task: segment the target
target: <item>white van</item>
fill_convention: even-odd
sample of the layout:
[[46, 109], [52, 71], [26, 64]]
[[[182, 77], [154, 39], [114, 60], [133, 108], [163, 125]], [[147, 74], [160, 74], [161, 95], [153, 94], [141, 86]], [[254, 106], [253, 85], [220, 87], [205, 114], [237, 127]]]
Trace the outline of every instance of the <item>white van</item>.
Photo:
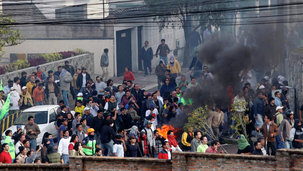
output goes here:
[[[34, 122], [38, 125], [40, 129], [40, 133], [37, 138], [37, 144], [41, 144], [44, 133], [47, 132], [51, 133], [53, 136], [54, 140], [56, 139], [58, 135], [58, 131], [56, 128], [55, 121], [56, 123], [57, 110], [59, 107], [59, 105], [42, 105], [38, 106], [35, 106], [27, 109], [23, 111], [19, 114], [19, 117], [15, 120], [13, 125], [6, 130], [12, 130], [14, 134], [17, 130], [17, 126], [19, 125], [23, 130], [26, 123], [27, 125], [29, 116], [33, 116], [34, 118]], [[5, 136], [5, 130], [2, 135], [3, 136]]]

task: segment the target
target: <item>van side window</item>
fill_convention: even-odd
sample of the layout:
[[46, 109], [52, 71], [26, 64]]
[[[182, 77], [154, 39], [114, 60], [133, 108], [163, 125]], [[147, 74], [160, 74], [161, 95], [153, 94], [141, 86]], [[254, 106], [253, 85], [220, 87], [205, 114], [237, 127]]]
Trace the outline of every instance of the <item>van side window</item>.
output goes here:
[[56, 120], [56, 113], [53, 108], [50, 112], [49, 119], [49, 123], [57, 121]]

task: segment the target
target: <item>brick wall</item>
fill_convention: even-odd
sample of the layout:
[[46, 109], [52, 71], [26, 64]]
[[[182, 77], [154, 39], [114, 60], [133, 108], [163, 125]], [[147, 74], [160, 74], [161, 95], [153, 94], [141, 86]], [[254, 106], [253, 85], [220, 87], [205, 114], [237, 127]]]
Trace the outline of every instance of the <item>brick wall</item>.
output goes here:
[[0, 164], [0, 170], [11, 171], [67, 171], [69, 170], [69, 166], [68, 165], [54, 164], [21, 164], [23, 165], [19, 164]]
[[100, 170], [115, 171], [128, 171], [126, 170], [133, 171], [170, 171], [172, 170], [172, 166], [171, 161], [167, 160], [161, 160], [150, 158], [126, 158], [106, 157], [71, 157], [69, 163], [70, 161], [70, 171], [83, 171], [81, 170], [90, 171]]
[[283, 149], [277, 151], [277, 156], [236, 155], [238, 154], [208, 154], [184, 152], [182, 153], [173, 153], [173, 160], [161, 160], [150, 158], [127, 158], [105, 157], [70, 157], [70, 162], [69, 166], [65, 165], [51, 164], [40, 165], [26, 164], [21, 165], [13, 164], [0, 164], [0, 170], [13, 171], [28, 171], [32, 170], [45, 171], [94, 171], [98, 170], [117, 171], [189, 171], [187, 170], [196, 171], [200, 170], [225, 171], [253, 171], [260, 170], [269, 171], [276, 170], [280, 171], [299, 170], [303, 170], [303, 150], [291, 150]]
[[269, 156], [242, 155], [232, 154], [209, 154], [193, 153], [188, 152], [184, 153], [174, 153], [172, 163], [172, 168], [174, 171], [191, 170], [213, 170], [217, 171], [222, 170], [247, 170], [245, 171], [252, 170], [274, 170], [276, 162], [275, 157]]

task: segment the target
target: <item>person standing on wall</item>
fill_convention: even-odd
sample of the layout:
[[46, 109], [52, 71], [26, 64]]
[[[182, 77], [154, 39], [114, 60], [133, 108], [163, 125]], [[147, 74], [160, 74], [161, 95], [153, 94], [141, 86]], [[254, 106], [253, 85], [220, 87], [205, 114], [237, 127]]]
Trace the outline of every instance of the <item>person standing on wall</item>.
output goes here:
[[102, 77], [104, 81], [108, 79], [108, 73], [109, 59], [108, 54], [109, 50], [106, 48], [105, 47], [104, 52], [101, 57], [100, 64], [100, 65], [102, 69]]
[[162, 38], [161, 43], [158, 47], [156, 53], [156, 57], [158, 57], [158, 52], [160, 56], [160, 60], [163, 60], [166, 66], [168, 64], [168, 60], [167, 57], [170, 52], [170, 50], [167, 44], [165, 44], [165, 39], [163, 39]]
[[149, 43], [150, 42], [146, 41], [145, 40], [144, 47], [142, 47], [141, 53], [143, 61], [144, 67], [145, 76], [148, 75], [147, 67], [148, 69], [149, 67], [150, 75], [152, 71], [151, 62], [153, 58], [153, 51], [151, 47], [149, 47]]

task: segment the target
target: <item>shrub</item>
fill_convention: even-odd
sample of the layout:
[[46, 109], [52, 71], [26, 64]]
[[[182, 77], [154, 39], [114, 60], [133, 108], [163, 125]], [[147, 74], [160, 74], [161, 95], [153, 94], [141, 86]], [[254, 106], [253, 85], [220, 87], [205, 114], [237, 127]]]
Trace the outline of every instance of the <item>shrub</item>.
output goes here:
[[46, 62], [50, 62], [60, 60], [62, 59], [62, 55], [59, 53], [50, 53], [48, 54], [40, 54], [39, 56], [44, 58], [46, 61]]
[[44, 58], [40, 56], [41, 57], [33, 58], [32, 58], [28, 60], [31, 67], [32, 66], [36, 66], [46, 63], [46, 62], [45, 58]]
[[66, 51], [62, 52], [59, 52], [61, 55], [63, 59], [65, 59], [76, 55], [77, 54], [73, 51]]
[[6, 66], [4, 65], [2, 66], [0, 66], [0, 75], [2, 75], [6, 73]]
[[10, 63], [7, 69], [8, 72], [12, 72], [13, 71], [22, 69], [26, 68], [30, 66], [30, 63], [26, 60], [18, 60], [13, 63], [11, 65]]

